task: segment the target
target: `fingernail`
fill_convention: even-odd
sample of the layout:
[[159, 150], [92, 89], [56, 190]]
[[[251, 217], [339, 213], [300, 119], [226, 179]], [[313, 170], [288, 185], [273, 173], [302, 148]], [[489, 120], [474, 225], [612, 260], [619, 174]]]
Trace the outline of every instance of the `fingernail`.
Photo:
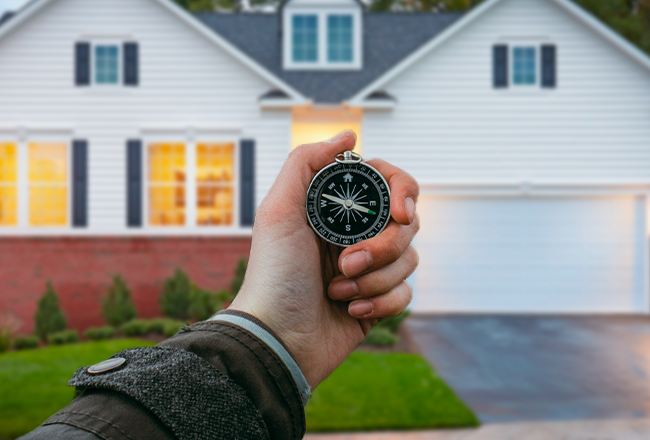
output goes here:
[[363, 251], [359, 251], [351, 254], [345, 257], [342, 263], [342, 268], [344, 275], [348, 278], [355, 276], [368, 269], [371, 264], [371, 260], [370, 256], [367, 252]]
[[409, 197], [407, 197], [404, 204], [405, 208], [406, 214], [409, 220], [410, 225], [413, 221], [415, 213], [415, 204], [413, 199]]
[[348, 309], [350, 315], [356, 317], [364, 317], [370, 315], [373, 311], [373, 305], [371, 301], [364, 299], [363, 300], [359, 300], [351, 302]]
[[329, 295], [332, 299], [339, 300], [350, 300], [357, 296], [359, 291], [359, 287], [355, 281], [346, 279], [335, 283], [330, 285], [329, 290]]
[[327, 139], [326, 143], [333, 143], [337, 142], [352, 132], [349, 128], [345, 130], [338, 133], [328, 140]]

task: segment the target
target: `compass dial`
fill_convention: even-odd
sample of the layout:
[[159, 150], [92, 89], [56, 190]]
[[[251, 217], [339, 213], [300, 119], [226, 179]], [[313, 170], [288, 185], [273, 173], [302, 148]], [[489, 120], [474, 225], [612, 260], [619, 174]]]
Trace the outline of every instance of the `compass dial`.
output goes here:
[[308, 191], [307, 204], [307, 212], [310, 223], [316, 232], [327, 241], [342, 246], [348, 246], [379, 234], [385, 227], [390, 217], [390, 195], [387, 183], [378, 171], [365, 163], [353, 164], [333, 163], [320, 171], [313, 180]]

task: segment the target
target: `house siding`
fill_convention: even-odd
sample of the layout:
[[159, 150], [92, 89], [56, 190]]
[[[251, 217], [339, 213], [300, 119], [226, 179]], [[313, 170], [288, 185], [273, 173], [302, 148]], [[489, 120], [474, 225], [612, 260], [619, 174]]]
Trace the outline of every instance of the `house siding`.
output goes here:
[[[505, 0], [428, 54], [387, 84], [385, 90], [399, 101], [392, 112], [365, 112], [363, 128], [365, 140], [364, 152], [367, 156], [380, 157], [408, 171], [422, 184], [432, 183], [609, 182], [650, 182], [650, 98], [650, 72], [568, 14], [550, 0]], [[526, 90], [514, 88], [496, 89], [492, 86], [492, 45], [512, 43], [539, 45], [549, 43], [557, 45], [557, 88]]]
[[115, 275], [123, 276], [132, 292], [132, 297], [140, 318], [150, 318], [160, 316], [159, 299], [166, 278], [172, 275], [177, 267], [187, 272], [192, 281], [202, 288], [214, 291], [229, 289], [238, 260], [243, 257], [247, 258], [250, 251], [250, 238], [198, 237], [133, 238], [57, 237], [41, 238], [0, 238], [0, 278], [3, 282], [0, 292], [0, 310], [9, 311], [20, 320], [22, 325], [19, 333], [26, 334], [33, 332], [38, 299], [44, 294], [47, 281], [51, 281], [60, 299], [60, 305], [66, 316], [69, 327], [83, 331], [89, 327], [105, 325], [101, 313], [101, 304]]
[[[44, 139], [50, 130], [71, 130], [66, 139], [87, 139], [89, 147], [89, 226], [84, 231], [90, 234], [126, 232], [126, 139], [143, 138], [142, 131], [148, 128], [177, 129], [176, 134], [184, 134], [196, 128], [217, 129], [221, 136], [256, 139], [256, 203], [260, 202], [270, 187], [289, 151], [291, 132], [291, 111], [261, 111], [257, 98], [273, 87], [257, 74], [176, 17], [155, 0], [59, 0], [50, 3], [46, 8], [0, 41], [0, 80], [0, 138], [10, 140], [23, 133], [29, 141], [32, 132], [40, 130]], [[140, 83], [138, 87], [75, 87], [74, 82], [74, 43], [89, 40], [138, 41], [140, 53]], [[195, 228], [194, 233], [210, 233], [205, 229]], [[2, 229], [0, 235], [12, 232]]]

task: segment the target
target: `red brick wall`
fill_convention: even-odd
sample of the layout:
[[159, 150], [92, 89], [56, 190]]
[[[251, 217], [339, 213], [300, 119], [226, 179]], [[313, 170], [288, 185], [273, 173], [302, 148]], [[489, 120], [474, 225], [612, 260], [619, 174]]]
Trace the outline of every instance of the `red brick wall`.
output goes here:
[[0, 313], [10, 312], [22, 320], [21, 334], [33, 332], [33, 317], [36, 310], [38, 298], [44, 293], [46, 282], [51, 279], [67, 318], [69, 327], [82, 331], [87, 328], [104, 324], [101, 314], [101, 301], [107, 290], [113, 275], [120, 274], [126, 279], [140, 317], [147, 318], [161, 315], [158, 299], [164, 280], [178, 267], [184, 269], [195, 283], [204, 288], [216, 291], [229, 286], [238, 259], [250, 253], [250, 238], [181, 238], [123, 238], [0, 238]]

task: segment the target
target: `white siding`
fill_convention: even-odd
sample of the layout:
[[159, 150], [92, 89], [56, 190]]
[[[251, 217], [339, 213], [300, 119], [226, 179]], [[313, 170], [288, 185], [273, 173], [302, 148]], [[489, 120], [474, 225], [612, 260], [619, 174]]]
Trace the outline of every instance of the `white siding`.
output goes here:
[[[141, 130], [149, 128], [182, 127], [222, 128], [240, 137], [256, 139], [256, 202], [261, 202], [289, 151], [291, 131], [291, 111], [260, 111], [257, 98], [273, 87], [250, 69], [180, 20], [154, 0], [57, 0], [0, 42], [0, 128], [20, 126], [29, 129], [45, 127], [74, 129], [74, 137], [89, 140], [89, 164], [90, 189], [89, 206], [89, 233], [108, 233], [125, 231], [126, 187], [126, 139], [142, 137]], [[74, 42], [91, 40], [95, 37], [134, 40], [140, 44], [140, 86], [136, 88], [118, 87], [104, 90], [74, 86]]]
[[[549, 0], [505, 0], [486, 13], [390, 82], [384, 89], [399, 100], [392, 112], [367, 112], [364, 116], [365, 152], [367, 156], [381, 157], [407, 170], [422, 183], [469, 182], [608, 182], [613, 181], [650, 182], [650, 73]], [[492, 45], [511, 42], [556, 43], [558, 52], [558, 87], [554, 90], [497, 90], [492, 87]]]

